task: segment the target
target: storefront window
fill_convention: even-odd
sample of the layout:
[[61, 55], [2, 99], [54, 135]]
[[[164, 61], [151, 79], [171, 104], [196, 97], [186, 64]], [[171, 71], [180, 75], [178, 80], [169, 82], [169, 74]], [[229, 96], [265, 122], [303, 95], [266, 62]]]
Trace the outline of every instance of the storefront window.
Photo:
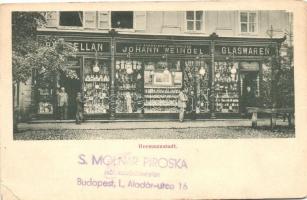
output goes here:
[[53, 102], [52, 104], [53, 98], [53, 89], [52, 89], [49, 87], [43, 87], [38, 89], [38, 114], [52, 114], [54, 113], [53, 108]]
[[34, 70], [33, 73], [33, 85], [35, 85], [35, 99], [37, 103], [36, 112], [37, 114], [46, 115], [54, 114], [55, 112], [55, 83], [55, 74], [51, 73], [46, 73], [46, 72], [45, 68], [41, 70]]
[[209, 111], [209, 72], [209, 68], [207, 64], [204, 60], [186, 60], [184, 63], [184, 88], [186, 88], [188, 92], [188, 95], [187, 112], [204, 113], [210, 112]]
[[174, 113], [178, 112], [177, 109], [177, 103], [178, 95], [182, 86], [182, 76], [183, 76], [180, 65], [180, 61], [171, 61], [166, 62], [156, 61], [151, 61], [145, 62], [144, 79], [144, 100], [145, 98], [144, 107], [144, 113]]
[[85, 101], [84, 106], [84, 110], [85, 114], [95, 114], [108, 113], [109, 109], [109, 96], [110, 68], [110, 64], [109, 60], [105, 60], [99, 59], [98, 60], [91, 58], [86, 58], [84, 61], [84, 89], [83, 87]]
[[216, 94], [215, 106], [216, 112], [225, 113], [238, 113], [239, 111], [239, 94], [238, 71], [238, 63], [230, 64], [232, 63], [222, 62], [215, 62], [215, 96]]
[[129, 59], [117, 59], [116, 62], [116, 72], [115, 76], [116, 80], [116, 89], [117, 93], [116, 104], [116, 113], [141, 113], [143, 109], [143, 71], [142, 62], [137, 60]]

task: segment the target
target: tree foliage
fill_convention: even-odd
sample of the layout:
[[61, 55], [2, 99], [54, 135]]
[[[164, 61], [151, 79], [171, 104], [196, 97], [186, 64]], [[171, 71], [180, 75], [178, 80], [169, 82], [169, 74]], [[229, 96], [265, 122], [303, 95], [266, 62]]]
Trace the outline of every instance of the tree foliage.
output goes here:
[[293, 47], [283, 46], [284, 52], [286, 48], [286, 52], [284, 55], [274, 56], [268, 60], [264, 61], [264, 66], [262, 70], [262, 88], [261, 95], [259, 101], [259, 106], [271, 108], [274, 107], [281, 108], [290, 107], [294, 107], [294, 77], [293, 54]]
[[[65, 73], [69, 77], [75, 77], [73, 71], [68, 69], [68, 59], [75, 56], [76, 50], [62, 39], [53, 36], [47, 37], [38, 41], [37, 36], [37, 28], [44, 25], [45, 21], [43, 14], [38, 12], [13, 12], [12, 15], [12, 57], [13, 79], [16, 82], [26, 82], [31, 76], [33, 71], [36, 71], [38, 74], [37, 78], [44, 79], [41, 83], [46, 81], [49, 82], [53, 80], [55, 75], [60, 72]], [[53, 45], [46, 46], [47, 41]]]

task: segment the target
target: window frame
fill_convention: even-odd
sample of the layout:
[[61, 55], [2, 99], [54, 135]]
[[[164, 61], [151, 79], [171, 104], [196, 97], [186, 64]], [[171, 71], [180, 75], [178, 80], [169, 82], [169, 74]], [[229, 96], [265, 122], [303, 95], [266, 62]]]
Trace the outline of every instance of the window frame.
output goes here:
[[[111, 28], [111, 11], [98, 11], [97, 14], [97, 29], [100, 30], [110, 30]], [[108, 14], [108, 28], [102, 28], [100, 25], [101, 18], [100, 13], [101, 12], [107, 12]]]
[[[184, 22], [185, 32], [192, 33], [203, 33], [205, 30], [205, 11], [201, 10], [191, 10], [189, 11], [185, 11], [184, 14]], [[192, 11], [194, 14], [194, 20], [188, 20], [187, 17], [187, 12], [191, 12]], [[201, 11], [202, 12], [202, 16], [201, 20], [196, 20], [196, 13], [197, 11]], [[187, 26], [188, 21], [193, 21], [193, 25], [194, 29], [192, 30], [188, 30], [188, 24]], [[199, 21], [201, 21], [201, 29], [199, 30], [195, 30], [196, 26], [196, 22]]]
[[109, 28], [112, 29], [116, 30], [117, 31], [134, 31], [135, 29], [135, 11], [129, 11], [132, 12], [132, 17], [133, 19], [132, 24], [132, 28], [113, 28], [112, 25], [112, 12], [122, 12], [120, 11], [109, 11]]
[[[59, 17], [60, 17], [59, 11], [46, 11], [44, 15], [45, 17], [46, 23], [46, 27], [49, 28], [55, 28], [59, 27], [59, 23], [60, 21]], [[56, 24], [54, 26], [50, 26], [48, 23], [49, 17], [48, 16], [49, 12], [55, 12], [56, 14]]]
[[[238, 29], [239, 27], [239, 32], [240, 34], [257, 35], [259, 30], [259, 16], [258, 11], [239, 11], [238, 20], [239, 24]], [[250, 13], [255, 13], [255, 31], [253, 32], [248, 31], [250, 30], [250, 22], [249, 17]], [[247, 22], [242, 22], [247, 24], [247, 30], [246, 32], [242, 32], [242, 28], [241, 24], [242, 26], [241, 17], [241, 13], [247, 13]]]
[[61, 12], [70, 12], [68, 11], [59, 11], [57, 12], [58, 14], [58, 27], [61, 29], [78, 29], [80, 30], [85, 29], [85, 18], [84, 11], [70, 11], [73, 12], [82, 12], [82, 26], [64, 26], [60, 25], [60, 16]]

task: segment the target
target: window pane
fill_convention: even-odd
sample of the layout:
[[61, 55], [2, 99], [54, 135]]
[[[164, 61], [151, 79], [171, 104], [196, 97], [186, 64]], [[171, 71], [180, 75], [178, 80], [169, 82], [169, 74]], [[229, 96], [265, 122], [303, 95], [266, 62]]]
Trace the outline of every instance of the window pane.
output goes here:
[[256, 28], [256, 24], [254, 23], [250, 23], [249, 26], [249, 32], [254, 32], [257, 30], [255, 30]]
[[186, 14], [186, 19], [189, 20], [194, 20], [194, 11], [187, 11]]
[[196, 20], [202, 20], [203, 12], [204, 11], [196, 11]]
[[247, 32], [247, 24], [245, 23], [241, 23], [241, 32]]
[[245, 11], [244, 13], [240, 13], [240, 22], [247, 22], [248, 21], [247, 18], [247, 14]]
[[133, 12], [131, 11], [113, 11], [112, 10], [111, 15], [112, 28], [119, 28], [132, 29], [133, 27]]
[[60, 12], [60, 26], [82, 26], [83, 18], [83, 12]]
[[249, 13], [249, 22], [256, 22], [256, 13]]
[[187, 21], [187, 30], [194, 30], [194, 22], [192, 21]]
[[202, 28], [201, 27], [201, 23], [203, 22], [199, 21], [196, 21], [196, 30], [201, 30]]

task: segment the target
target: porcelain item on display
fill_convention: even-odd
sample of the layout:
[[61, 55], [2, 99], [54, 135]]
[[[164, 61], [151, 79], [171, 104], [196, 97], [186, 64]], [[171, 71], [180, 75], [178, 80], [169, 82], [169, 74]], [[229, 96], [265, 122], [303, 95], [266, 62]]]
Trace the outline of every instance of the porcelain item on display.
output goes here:
[[95, 73], [99, 72], [100, 69], [98, 65], [98, 62], [96, 62], [93, 68], [93, 70]]
[[141, 67], [141, 62], [138, 62], [137, 66], [137, 70], [141, 70], [142, 66]]
[[125, 61], [123, 59], [121, 62], [121, 69], [125, 69]]
[[237, 72], [236, 68], [232, 68], [231, 71], [232, 74], [236, 74]]
[[132, 67], [130, 67], [126, 69], [127, 74], [132, 74], [133, 72], [133, 71]]

